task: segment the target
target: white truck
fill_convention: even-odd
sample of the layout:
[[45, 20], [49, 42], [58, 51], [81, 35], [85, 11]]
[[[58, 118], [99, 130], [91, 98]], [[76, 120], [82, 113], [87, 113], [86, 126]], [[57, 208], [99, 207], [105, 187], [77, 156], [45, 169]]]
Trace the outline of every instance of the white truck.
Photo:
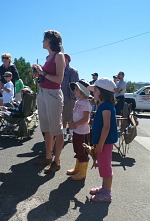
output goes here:
[[125, 102], [130, 103], [128, 104], [132, 104], [132, 109], [135, 111], [150, 111], [150, 85], [146, 86], [144, 86], [135, 92], [133, 93], [125, 93]]

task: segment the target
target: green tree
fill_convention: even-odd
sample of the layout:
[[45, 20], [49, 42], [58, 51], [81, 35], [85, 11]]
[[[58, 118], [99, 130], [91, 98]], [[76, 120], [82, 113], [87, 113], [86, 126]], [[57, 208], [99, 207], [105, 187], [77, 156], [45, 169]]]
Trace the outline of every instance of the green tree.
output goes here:
[[30, 71], [31, 73], [32, 69], [30, 63], [25, 61], [26, 60], [22, 57], [18, 58], [20, 59], [15, 58], [14, 61], [14, 63], [19, 73], [20, 77], [24, 83], [24, 84], [28, 86], [35, 92], [36, 90], [36, 86], [35, 82], [29, 74]]
[[134, 83], [130, 81], [127, 82], [126, 92], [129, 93], [133, 93], [135, 90], [135, 81]]

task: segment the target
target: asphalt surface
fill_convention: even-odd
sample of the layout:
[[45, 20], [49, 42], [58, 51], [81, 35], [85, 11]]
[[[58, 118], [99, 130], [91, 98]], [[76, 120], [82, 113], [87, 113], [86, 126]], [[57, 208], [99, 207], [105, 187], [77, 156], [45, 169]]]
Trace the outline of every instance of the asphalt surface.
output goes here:
[[[52, 221], [56, 220], [63, 221], [103, 221], [150, 221], [150, 153], [149, 148], [145, 147], [145, 137], [149, 139], [149, 125], [150, 119], [141, 117], [139, 119], [141, 126], [138, 127], [138, 135], [134, 141], [131, 144], [128, 152], [126, 158], [121, 158], [114, 147], [112, 163], [114, 174], [112, 189], [112, 203], [91, 203], [89, 191], [92, 187], [100, 186], [101, 182], [97, 168], [91, 170], [92, 160], [90, 159], [86, 181], [73, 181], [66, 175], [66, 171], [72, 167], [74, 163], [72, 144], [65, 142], [65, 145], [61, 155], [61, 170], [53, 174], [45, 175], [42, 170], [44, 168], [35, 166], [33, 164], [37, 156], [39, 151], [44, 149], [44, 145], [42, 136], [38, 127], [36, 130], [31, 139], [20, 142], [9, 137], [5, 138], [0, 137], [0, 221]], [[138, 137], [143, 137], [142, 143], [137, 141]]]

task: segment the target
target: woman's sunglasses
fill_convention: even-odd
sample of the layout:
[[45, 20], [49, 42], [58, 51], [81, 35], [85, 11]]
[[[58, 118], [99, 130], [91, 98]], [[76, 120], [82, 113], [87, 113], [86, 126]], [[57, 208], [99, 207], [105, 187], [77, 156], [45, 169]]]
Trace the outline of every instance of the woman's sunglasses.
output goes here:
[[2, 57], [2, 59], [4, 59], [8, 60], [10, 58], [6, 57]]

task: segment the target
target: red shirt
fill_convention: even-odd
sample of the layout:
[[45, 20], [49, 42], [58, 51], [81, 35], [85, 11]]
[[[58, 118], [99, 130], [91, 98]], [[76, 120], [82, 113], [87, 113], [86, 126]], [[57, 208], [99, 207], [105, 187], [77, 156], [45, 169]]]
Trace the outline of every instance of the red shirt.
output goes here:
[[[45, 72], [49, 75], [56, 75], [56, 68], [55, 57], [57, 53], [55, 53], [52, 58], [48, 61], [46, 61], [42, 68], [44, 72]], [[61, 88], [61, 84], [57, 83], [51, 81], [46, 78], [44, 78], [44, 79], [42, 82], [41, 81], [39, 86], [42, 88], [51, 89], [59, 89]], [[43, 79], [43, 76], [42, 77]]]

